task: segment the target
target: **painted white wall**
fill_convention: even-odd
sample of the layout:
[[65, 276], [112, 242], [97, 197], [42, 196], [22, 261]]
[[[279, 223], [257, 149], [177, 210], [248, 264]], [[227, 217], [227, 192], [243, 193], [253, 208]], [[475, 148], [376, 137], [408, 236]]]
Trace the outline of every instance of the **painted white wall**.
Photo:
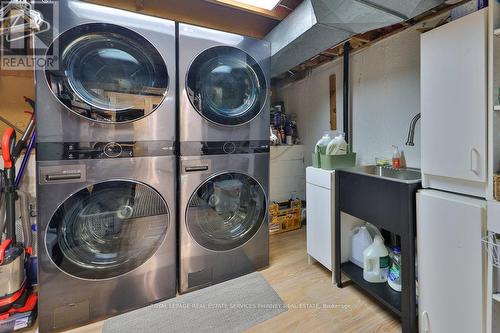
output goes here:
[[[411, 118], [420, 111], [420, 33], [414, 29], [409, 29], [351, 55], [351, 81], [352, 142], [354, 150], [358, 155], [358, 164], [374, 164], [376, 157], [392, 157], [391, 145], [397, 145], [403, 150], [408, 167], [420, 167], [420, 123], [416, 124], [415, 147], [404, 146]], [[335, 73], [337, 78], [337, 125], [342, 129], [342, 59], [314, 69], [309, 76], [302, 80], [278, 89], [276, 98], [284, 101], [286, 111], [297, 114], [299, 134], [305, 147], [305, 165], [311, 165], [311, 153], [316, 142], [321, 137], [322, 132], [329, 129], [329, 76]]]

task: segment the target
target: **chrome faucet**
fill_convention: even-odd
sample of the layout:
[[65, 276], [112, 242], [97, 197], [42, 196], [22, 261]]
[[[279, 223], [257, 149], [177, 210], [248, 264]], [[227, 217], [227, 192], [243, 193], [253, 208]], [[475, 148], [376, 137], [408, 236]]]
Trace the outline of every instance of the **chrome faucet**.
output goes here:
[[421, 115], [419, 112], [417, 115], [415, 115], [411, 121], [409, 129], [408, 134], [406, 145], [409, 146], [414, 146], [414, 139], [415, 127], [418, 120], [420, 119]]

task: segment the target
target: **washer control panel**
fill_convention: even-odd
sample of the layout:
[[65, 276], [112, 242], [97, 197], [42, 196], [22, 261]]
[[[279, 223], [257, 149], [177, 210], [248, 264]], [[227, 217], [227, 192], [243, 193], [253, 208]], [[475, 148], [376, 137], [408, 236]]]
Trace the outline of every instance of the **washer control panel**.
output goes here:
[[56, 143], [38, 143], [37, 150], [38, 160], [69, 160], [92, 159], [102, 159], [125, 158], [137, 157], [158, 156], [166, 156], [175, 154], [174, 142], [159, 141], [143, 142], [118, 142], [112, 141], [110, 142], [78, 142]]

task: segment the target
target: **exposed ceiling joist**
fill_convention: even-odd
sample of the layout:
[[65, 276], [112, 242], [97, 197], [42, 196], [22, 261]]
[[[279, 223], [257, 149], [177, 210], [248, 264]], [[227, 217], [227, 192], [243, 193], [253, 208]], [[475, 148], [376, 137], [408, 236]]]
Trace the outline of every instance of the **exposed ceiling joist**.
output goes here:
[[136, 9], [137, 11], [141, 11], [144, 10], [144, 0], [135, 0]]
[[[351, 43], [352, 51], [356, 52], [368, 47], [382, 40], [390, 37], [420, 23], [429, 22], [433, 22], [431, 25], [416, 29], [419, 31], [427, 31], [445, 23], [448, 18], [447, 14], [455, 7], [460, 6], [470, 0], [463, 0], [453, 4], [444, 4], [436, 8], [405, 22], [398, 23], [387, 27], [376, 29], [360, 34], [354, 35], [348, 39]], [[343, 55], [344, 42], [330, 48], [319, 53], [320, 57], [317, 55], [302, 63], [294, 67], [289, 71], [272, 80], [274, 84], [283, 85], [305, 78], [311, 70], [332, 61], [337, 59]]]

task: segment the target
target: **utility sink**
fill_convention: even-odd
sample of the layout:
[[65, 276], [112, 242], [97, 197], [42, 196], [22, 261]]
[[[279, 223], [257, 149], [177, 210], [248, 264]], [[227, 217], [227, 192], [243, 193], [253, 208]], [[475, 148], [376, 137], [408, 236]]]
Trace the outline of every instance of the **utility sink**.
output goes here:
[[419, 169], [409, 168], [405, 168], [397, 169], [390, 167], [384, 166], [370, 165], [365, 166], [361, 166], [345, 169], [342, 171], [353, 173], [371, 176], [388, 180], [406, 183], [408, 184], [421, 182], [421, 173]]
[[[338, 288], [343, 286], [342, 273], [347, 276], [356, 284], [396, 314], [402, 318], [403, 332], [416, 332], [417, 319], [415, 280], [415, 249], [416, 227], [416, 193], [421, 187], [421, 175], [420, 170], [407, 168], [398, 169], [373, 165], [368, 165], [336, 170], [335, 175], [335, 221], [335, 278]], [[401, 271], [402, 291], [397, 293], [387, 284], [368, 283], [363, 277], [363, 270], [354, 264], [342, 261], [342, 238], [348, 238], [352, 236], [351, 232], [341, 236], [343, 232], [341, 213], [345, 213], [373, 224], [378, 228], [398, 236], [401, 252], [401, 260], [404, 266]]]

